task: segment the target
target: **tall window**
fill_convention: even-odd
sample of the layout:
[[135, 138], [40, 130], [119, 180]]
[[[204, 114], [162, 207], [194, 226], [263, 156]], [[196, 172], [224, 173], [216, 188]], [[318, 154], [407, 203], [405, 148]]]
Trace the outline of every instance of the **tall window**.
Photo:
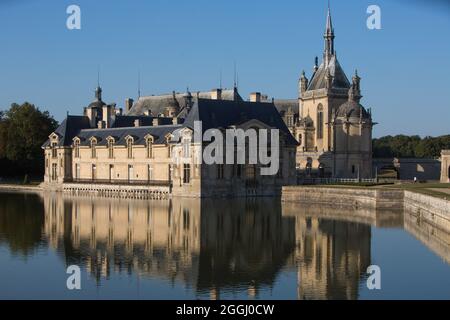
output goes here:
[[95, 180], [96, 178], [96, 165], [92, 165], [92, 173], [91, 171], [92, 180]]
[[97, 141], [93, 139], [92, 141], [91, 139], [91, 158], [96, 158], [96, 149]]
[[302, 134], [299, 134], [298, 137], [298, 141], [301, 146], [302, 144]]
[[242, 176], [242, 166], [243, 165], [239, 164], [234, 165], [236, 166], [236, 176], [239, 178], [243, 177]]
[[189, 184], [190, 182], [190, 177], [191, 171], [190, 164], [184, 164], [183, 167], [183, 183], [185, 184]]
[[148, 169], [147, 167], [148, 173], [148, 181], [154, 180], [153, 179], [153, 169], [152, 165], [148, 165]]
[[185, 158], [189, 158], [190, 156], [190, 140], [188, 139], [184, 139], [183, 142], [183, 157]]
[[110, 139], [108, 141], [108, 155], [109, 159], [113, 159], [114, 157], [114, 140]]
[[450, 180], [450, 165], [448, 168], [448, 177]]
[[321, 104], [318, 107], [317, 120], [317, 139], [322, 139], [323, 137], [323, 107]]
[[133, 157], [133, 141], [130, 137], [128, 140], [127, 138], [127, 154], [129, 159], [132, 159]]
[[146, 141], [146, 148], [147, 158], [152, 158], [153, 156], [153, 140], [151, 138], [147, 138]]
[[246, 174], [246, 179], [251, 180], [257, 179], [256, 178], [256, 166], [254, 165], [252, 165], [248, 164], [250, 165], [246, 165], [246, 171], [245, 176]]
[[80, 142], [79, 140], [75, 140], [74, 145], [74, 150], [75, 158], [80, 158]]
[[57, 144], [58, 143], [54, 142], [51, 144], [52, 152], [52, 158], [57, 158]]
[[217, 167], [217, 179], [222, 180], [220, 179], [224, 179], [224, 165], [222, 164], [218, 164]]

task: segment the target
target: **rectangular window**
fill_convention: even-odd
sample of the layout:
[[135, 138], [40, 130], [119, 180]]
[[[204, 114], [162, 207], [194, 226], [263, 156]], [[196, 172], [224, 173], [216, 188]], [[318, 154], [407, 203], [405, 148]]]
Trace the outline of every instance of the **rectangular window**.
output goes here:
[[247, 165], [246, 168], [246, 179], [251, 180], [257, 179], [256, 178], [256, 169], [255, 165]]
[[57, 164], [52, 164], [51, 180], [52, 181], [56, 181], [57, 179]]
[[57, 145], [56, 143], [52, 143], [52, 147], [51, 145], [52, 151], [52, 158], [57, 158]]
[[152, 165], [148, 165], [148, 181], [154, 180], [153, 179], [153, 169]]
[[190, 141], [188, 140], [183, 140], [183, 157], [185, 158], [189, 158], [190, 156]]
[[96, 180], [97, 173], [96, 170], [96, 165], [92, 165], [92, 170], [91, 177], [92, 175], [92, 180]]
[[243, 177], [242, 176], [242, 165], [240, 164], [236, 164], [236, 176], [239, 178]]
[[224, 165], [222, 164], [218, 164], [217, 167], [217, 179], [221, 180], [222, 179], [224, 178]]
[[114, 177], [114, 165], [110, 165], [109, 168], [109, 180], [112, 181]]
[[147, 142], [147, 158], [153, 158], [153, 151], [152, 142], [153, 141], [149, 140]]
[[189, 184], [190, 182], [190, 176], [191, 172], [190, 164], [184, 164], [183, 167], [183, 183], [185, 184]]
[[113, 159], [114, 157], [114, 144], [111, 142], [109, 142], [108, 145], [108, 153], [109, 159]]
[[133, 178], [134, 174], [134, 169], [132, 165], [129, 165], [128, 168], [128, 179], [130, 182]]
[[91, 144], [91, 158], [94, 158], [92, 159], [96, 158], [96, 144], [97, 143], [93, 142]]

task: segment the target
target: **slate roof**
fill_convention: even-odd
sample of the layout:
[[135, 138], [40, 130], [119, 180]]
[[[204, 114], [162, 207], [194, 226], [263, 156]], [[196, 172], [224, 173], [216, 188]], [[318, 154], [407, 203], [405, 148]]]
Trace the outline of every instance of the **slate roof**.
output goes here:
[[282, 117], [290, 110], [294, 113], [292, 114], [297, 114], [299, 109], [299, 103], [298, 99], [275, 99], [274, 102], [276, 108]]
[[[152, 126], [154, 117], [146, 116], [116, 116], [111, 128], [135, 127], [135, 120], [140, 120], [140, 126]], [[160, 125], [169, 125], [173, 123], [172, 118], [171, 118], [162, 117], [158, 118], [160, 122]]]
[[[173, 107], [174, 103], [174, 93], [161, 95], [149, 96], [140, 97], [136, 102], [127, 115], [144, 115], [145, 112], [151, 111], [151, 115], [156, 116], [163, 114], [167, 107]], [[235, 89], [222, 89], [222, 100], [234, 100], [236, 94], [237, 100], [243, 100]], [[175, 93], [175, 98], [177, 101], [180, 108], [181, 113], [186, 107], [187, 102], [185, 98], [186, 93]], [[204, 92], [193, 92], [192, 95], [195, 99], [197, 97], [205, 99], [211, 99], [211, 91]]]
[[[97, 145], [106, 145], [108, 136], [114, 137], [117, 145], [126, 145], [125, 139], [129, 134], [135, 138], [134, 143], [138, 145], [146, 144], [144, 138], [147, 134], [153, 135], [155, 139], [154, 143], [159, 144], [165, 143], [165, 136], [177, 130], [187, 127], [194, 129], [194, 121], [202, 121], [203, 131], [212, 128], [227, 128], [233, 125], [238, 125], [254, 119], [260, 121], [273, 128], [279, 129], [288, 136], [288, 145], [297, 145], [296, 141], [285, 124], [273, 103], [260, 103], [241, 101], [200, 99], [194, 98], [194, 103], [183, 124], [163, 124], [173, 119], [169, 118], [158, 118], [164, 123], [157, 126], [152, 126], [154, 117], [140, 116], [117, 116], [112, 128], [102, 129], [90, 128], [89, 123], [89, 119], [85, 116], [69, 116], [60, 126], [55, 132], [60, 136], [60, 145], [68, 146], [72, 145], [74, 137], [79, 137], [81, 141], [80, 145], [89, 145], [91, 137], [97, 137]], [[141, 120], [141, 127], [134, 127], [134, 121], [137, 119]], [[44, 148], [49, 145], [49, 140], [42, 146]]]
[[342, 117], [346, 118], [353, 117], [360, 118], [362, 115], [362, 118], [370, 118], [370, 116], [362, 105], [355, 101], [350, 100], [341, 105], [338, 109], [336, 115], [338, 117]]
[[[59, 136], [59, 146], [67, 146], [72, 144], [72, 140], [78, 133], [82, 129], [90, 128], [89, 118], [85, 116], [75, 116], [69, 115], [54, 132]], [[47, 147], [49, 144], [49, 140], [44, 143], [43, 148]]]
[[107, 145], [107, 137], [114, 137], [116, 145], [126, 145], [126, 137], [131, 135], [134, 139], [134, 145], [145, 145], [145, 135], [151, 134], [154, 138], [154, 144], [162, 144], [166, 142], [165, 136], [170, 133], [178, 129], [182, 128], [182, 125], [162, 125], [160, 126], [130, 127], [122, 128], [94, 129], [88, 129], [82, 130], [76, 135], [81, 139], [80, 146], [86, 146], [90, 145], [90, 138], [94, 137], [97, 138], [97, 145], [102, 146]]
[[326, 83], [325, 78], [327, 73], [327, 69], [329, 69], [330, 73], [333, 77], [332, 87], [335, 88], [350, 89], [350, 83], [348, 79], [338, 61], [335, 55], [333, 55], [327, 67], [323, 61], [322, 63], [314, 74], [308, 86], [307, 91], [321, 89], [326, 88]]
[[254, 119], [262, 122], [270, 127], [278, 129], [288, 136], [288, 145], [296, 145], [298, 144], [285, 124], [273, 103], [259, 103], [243, 101], [212, 100], [206, 99], [196, 99], [192, 109], [185, 120], [184, 126], [194, 129], [194, 121], [202, 120], [202, 127], [203, 131], [213, 128], [227, 128], [234, 125], [238, 125]]

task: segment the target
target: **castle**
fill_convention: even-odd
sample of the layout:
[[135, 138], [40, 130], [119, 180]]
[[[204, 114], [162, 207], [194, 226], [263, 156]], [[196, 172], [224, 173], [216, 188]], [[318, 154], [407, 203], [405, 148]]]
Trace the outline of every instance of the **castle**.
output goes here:
[[[191, 92], [141, 97], [135, 102], [131, 99], [126, 99], [124, 111], [113, 104], [106, 104], [102, 99], [102, 88], [97, 87], [94, 101], [85, 108], [82, 116], [68, 116], [43, 146], [45, 154], [45, 178], [44, 187], [78, 194], [88, 192], [110, 196], [156, 197], [181, 196], [204, 197], [227, 196], [279, 196], [282, 185], [297, 184], [298, 178], [321, 177], [363, 179], [372, 177], [372, 116], [360, 103], [361, 98], [360, 79], [356, 71], [350, 82], [339, 64], [334, 47], [335, 38], [330, 11], [328, 9], [323, 60], [319, 67], [317, 57], [312, 78], [308, 79], [303, 71], [299, 81], [299, 98], [294, 100], [268, 100], [260, 93], [251, 93], [249, 101], [244, 101], [235, 86], [232, 90], [217, 89], [207, 92]], [[280, 131], [279, 168], [277, 175], [265, 176], [258, 174], [263, 164], [199, 164], [195, 156], [209, 144], [193, 140], [195, 121], [203, 122], [203, 131], [214, 128], [222, 131], [229, 128], [250, 129], [276, 129]], [[187, 162], [180, 163], [180, 158], [188, 158]]]
[[299, 143], [296, 160], [297, 168], [302, 176], [364, 179], [373, 177], [372, 166], [372, 128], [375, 123], [372, 121], [371, 110], [366, 110], [360, 103], [362, 96], [360, 85], [361, 80], [356, 70], [350, 82], [338, 61], [334, 44], [335, 36], [330, 9], [328, 9], [324, 39], [323, 62], [319, 65], [316, 57], [312, 76], [309, 80], [303, 71], [300, 77], [298, 89], [299, 95], [298, 100], [275, 100], [278, 109], [288, 127]]

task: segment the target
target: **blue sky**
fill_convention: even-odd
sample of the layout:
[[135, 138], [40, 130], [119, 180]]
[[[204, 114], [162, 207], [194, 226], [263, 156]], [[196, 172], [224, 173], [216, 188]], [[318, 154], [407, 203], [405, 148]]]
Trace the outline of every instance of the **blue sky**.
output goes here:
[[[2, 0], [0, 6], [0, 108], [5, 109], [13, 102], [29, 101], [52, 113], [57, 120], [62, 120], [68, 111], [72, 114], [79, 114], [92, 99], [97, 81], [97, 66], [100, 66], [104, 100], [117, 103], [122, 107], [126, 97], [136, 97], [138, 69], [141, 73], [143, 95], [157, 94], [175, 91], [185, 91], [187, 86], [193, 90], [209, 90], [218, 86], [221, 70], [224, 87], [231, 87], [233, 83], [233, 63], [237, 63], [241, 94], [246, 97], [251, 91], [261, 91], [277, 98], [295, 98], [297, 94], [297, 80], [303, 68], [310, 77], [315, 55], [322, 55], [326, 1], [208, 0], [153, 0], [149, 1], [61, 0]], [[402, 134], [437, 135], [450, 134], [450, 108], [449, 89], [450, 67], [449, 54], [450, 6], [447, 1], [365, 0], [334, 1], [331, 4], [336, 36], [336, 48], [339, 59], [348, 76], [357, 68], [362, 79], [363, 105], [372, 108], [375, 119], [378, 123], [373, 135]], [[74, 3], [81, 7], [82, 29], [69, 31], [66, 27], [66, 7]], [[367, 8], [371, 4], [380, 5], [382, 12], [382, 30], [370, 30], [366, 28]]]

